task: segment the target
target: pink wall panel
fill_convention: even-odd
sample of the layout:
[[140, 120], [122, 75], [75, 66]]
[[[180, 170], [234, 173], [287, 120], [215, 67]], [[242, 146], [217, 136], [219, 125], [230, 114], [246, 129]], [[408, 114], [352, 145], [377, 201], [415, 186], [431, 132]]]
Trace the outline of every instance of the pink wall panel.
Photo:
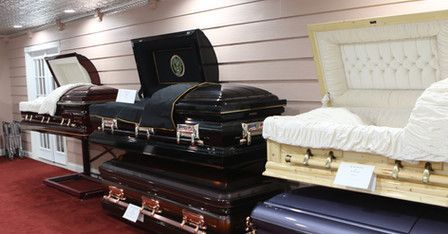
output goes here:
[[[103, 83], [119, 88], [139, 88], [138, 75], [133, 57], [130, 39], [195, 28], [202, 28], [214, 46], [219, 60], [221, 81], [242, 83], [264, 88], [288, 100], [287, 114], [295, 114], [315, 108], [320, 105], [320, 95], [309, 40], [307, 36], [307, 24], [314, 23], [412, 13], [448, 9], [448, 1], [434, 0], [337, 0], [233, 0], [225, 1], [191, 0], [185, 1], [165, 0], [158, 2], [157, 8], [153, 9], [147, 6], [112, 15], [106, 15], [101, 23], [92, 17], [67, 24], [64, 31], [58, 31], [53, 27], [46, 30], [34, 33], [32, 39], [25, 36], [10, 39], [5, 53], [0, 50], [0, 61], [4, 60], [9, 65], [8, 86], [8, 91], [12, 90], [13, 94], [1, 92], [10, 98], [14, 107], [9, 109], [8, 117], [19, 118], [17, 103], [27, 99], [26, 92], [25, 64], [23, 51], [25, 47], [50, 42], [59, 42], [63, 53], [76, 52], [83, 54], [90, 58], [98, 69]], [[79, 163], [79, 143], [69, 141], [69, 162]]]

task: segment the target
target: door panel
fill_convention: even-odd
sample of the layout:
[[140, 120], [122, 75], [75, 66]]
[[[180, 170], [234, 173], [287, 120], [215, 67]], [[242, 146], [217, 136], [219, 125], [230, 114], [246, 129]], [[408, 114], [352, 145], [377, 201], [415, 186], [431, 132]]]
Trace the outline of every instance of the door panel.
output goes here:
[[[34, 100], [35, 98], [44, 97], [50, 93], [56, 86], [53, 78], [48, 68], [44, 58], [46, 56], [52, 56], [57, 54], [57, 48], [48, 48], [41, 50], [37, 49], [30, 51], [25, 50], [26, 63], [27, 69], [27, 85], [33, 87], [28, 89], [28, 94], [29, 100]], [[53, 162], [65, 165], [67, 161], [66, 148], [66, 142], [65, 137], [35, 132], [31, 132], [32, 148], [32, 152], [40, 158]]]
[[59, 164], [66, 165], [67, 162], [66, 143], [65, 137], [54, 135], [53, 134], [54, 150], [54, 162]]

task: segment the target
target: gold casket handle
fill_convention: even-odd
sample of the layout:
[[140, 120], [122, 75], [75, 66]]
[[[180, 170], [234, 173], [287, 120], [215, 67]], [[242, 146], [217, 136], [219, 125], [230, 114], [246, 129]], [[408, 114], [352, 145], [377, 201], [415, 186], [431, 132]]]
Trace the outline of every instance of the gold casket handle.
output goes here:
[[432, 171], [433, 171], [431, 163], [427, 162], [426, 161], [424, 172], [423, 170], [422, 181], [424, 183], [429, 183], [429, 179], [431, 172]]
[[395, 163], [395, 164], [392, 171], [392, 178], [394, 179], [398, 179], [398, 175], [401, 168], [403, 168], [402, 164], [400, 160], [396, 160]]
[[309, 161], [310, 159], [313, 155], [310, 149], [307, 149], [306, 153], [305, 154], [301, 160], [301, 158], [297, 156], [289, 155], [289, 154], [285, 156], [285, 162], [288, 163], [298, 164], [302, 163], [304, 165], [309, 165]]
[[330, 169], [331, 167], [331, 163], [337, 158], [334, 156], [334, 152], [332, 151], [330, 151], [328, 156], [325, 162], [325, 168], [326, 168]]
[[307, 149], [306, 153], [303, 159], [303, 165], [309, 165], [309, 162], [310, 158], [314, 155], [312, 154], [310, 149]]
[[148, 198], [148, 197], [143, 196], [141, 197], [142, 201], [142, 210], [147, 210], [151, 213], [148, 215], [154, 216], [154, 214], [159, 213], [159, 214], [162, 212], [160, 208], [160, 202], [157, 200], [152, 198]]
[[254, 225], [252, 221], [252, 219], [249, 215], [246, 219], [246, 223], [245, 221], [246, 226], [245, 233], [248, 234], [255, 234], [256, 232], [255, 226]]
[[[160, 213], [162, 212], [158, 201], [154, 199], [150, 198], [145, 198], [145, 201], [142, 196], [142, 206], [140, 209], [141, 214], [155, 220], [155, 221], [164, 223], [164, 224], [178, 228], [187, 233], [206, 234], [206, 230], [207, 228], [204, 217], [202, 215], [182, 210], [182, 223], [169, 217], [162, 216]], [[116, 195], [108, 195], [103, 196], [103, 200], [104, 199], [126, 209], [130, 203], [124, 202], [124, 192], [116, 187], [112, 186], [109, 186], [110, 191]], [[113, 196], [121, 197], [123, 194], [123, 199], [118, 199]]]
[[108, 186], [109, 192], [107, 196], [108, 199], [113, 200], [114, 200], [116, 204], [117, 202], [125, 200], [124, 190], [122, 189], [120, 189], [114, 186]]
[[200, 230], [202, 231], [207, 229], [207, 226], [204, 219], [203, 215], [191, 212], [191, 211], [186, 210], [182, 210], [182, 217], [183, 215], [182, 221], [180, 225], [182, 227], [188, 225], [194, 228], [194, 233], [198, 233]]

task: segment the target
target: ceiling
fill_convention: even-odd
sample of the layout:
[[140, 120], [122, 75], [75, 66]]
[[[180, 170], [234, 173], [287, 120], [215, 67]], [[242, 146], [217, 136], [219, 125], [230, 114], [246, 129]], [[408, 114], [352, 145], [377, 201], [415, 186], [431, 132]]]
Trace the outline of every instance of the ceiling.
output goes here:
[[[100, 9], [104, 13], [112, 13], [125, 10], [129, 8], [146, 4], [148, 0], [70, 0], [0, 0], [0, 36], [7, 36], [25, 32], [29, 30], [50, 25], [55, 25], [57, 20], [61, 20], [62, 22], [66, 22], [89, 16], [93, 16], [95, 12], [95, 9]], [[73, 9], [76, 13], [64, 13], [64, 11], [69, 9]], [[14, 28], [14, 25], [21, 25], [23, 28]]]

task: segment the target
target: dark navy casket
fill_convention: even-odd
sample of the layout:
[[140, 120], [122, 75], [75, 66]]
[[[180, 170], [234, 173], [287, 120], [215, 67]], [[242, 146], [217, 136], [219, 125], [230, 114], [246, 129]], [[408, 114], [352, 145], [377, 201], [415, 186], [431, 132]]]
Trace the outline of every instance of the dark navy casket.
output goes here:
[[[276, 96], [265, 90], [243, 85], [219, 83], [219, 75], [217, 59], [212, 46], [205, 35], [200, 29], [132, 40], [135, 58], [139, 74], [141, 86], [140, 93], [142, 98], [134, 104], [114, 103], [99, 104], [91, 106], [90, 115], [102, 121], [101, 128], [90, 136], [90, 140], [95, 143], [111, 145], [121, 148], [147, 154], [148, 145], [198, 153], [204, 155], [222, 165], [226, 163], [224, 158], [247, 153], [258, 155], [258, 159], [265, 158], [261, 155], [265, 150], [265, 143], [261, 136], [263, 120], [268, 116], [282, 114], [287, 100], [281, 100]], [[216, 155], [213, 159], [209, 155]]]
[[[40, 97], [35, 100], [27, 102], [21, 102], [20, 107], [21, 115], [23, 119], [21, 123], [26, 129], [72, 136], [77, 136], [82, 137], [86, 136], [99, 126], [99, 121], [91, 121], [89, 113], [89, 105], [107, 102], [115, 100], [117, 93], [117, 89], [101, 85], [100, 77], [94, 65], [89, 59], [82, 55], [75, 53], [70, 53], [44, 58], [55, 82], [56, 89], [45, 97]], [[37, 70], [44, 74], [46, 70], [43, 63], [35, 65]], [[37, 85], [45, 90], [45, 85], [40, 78]]]
[[448, 228], [448, 209], [401, 200], [336, 189], [317, 186], [298, 189], [278, 195], [258, 205], [253, 211], [247, 223], [249, 229], [258, 233], [331, 233], [336, 234], [341, 233], [422, 233], [445, 233]]

